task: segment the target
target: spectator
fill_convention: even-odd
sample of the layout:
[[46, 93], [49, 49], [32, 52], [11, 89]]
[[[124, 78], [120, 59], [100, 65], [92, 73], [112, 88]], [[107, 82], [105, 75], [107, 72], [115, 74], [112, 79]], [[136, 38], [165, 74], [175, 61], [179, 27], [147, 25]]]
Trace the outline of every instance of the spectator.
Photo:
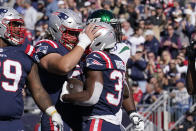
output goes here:
[[180, 77], [180, 73], [178, 73], [176, 66], [176, 60], [174, 59], [172, 59], [169, 64], [167, 74], [168, 75], [170, 76], [170, 74], [174, 74], [172, 75], [176, 76], [177, 79], [181, 78]]
[[152, 21], [150, 19], [146, 19], [145, 24], [145, 29], [148, 30], [152, 30], [154, 32], [154, 36], [158, 39], [159, 42], [160, 40], [160, 35], [161, 29], [157, 26], [153, 25]]
[[[167, 88], [169, 84], [168, 78], [166, 76], [163, 72], [164, 71], [160, 68], [157, 68], [156, 73], [153, 75], [155, 75], [157, 79], [157, 83], [155, 83], [155, 86], [158, 82], [160, 84], [161, 88], [166, 89], [167, 89]], [[158, 86], [158, 85], [157, 84], [157, 86]]]
[[30, 31], [33, 36], [35, 35], [34, 29], [35, 31], [35, 25], [37, 21], [37, 12], [31, 5], [31, 1], [29, 0], [25, 0], [24, 3], [25, 12], [24, 17], [25, 27]]
[[161, 55], [161, 58], [158, 60], [163, 62], [159, 65], [159, 68], [162, 68], [165, 75], [169, 70], [169, 66], [168, 68], [170, 60], [172, 59], [171, 56], [170, 52], [166, 50], [164, 50]]
[[25, 10], [24, 12], [25, 9], [23, 7], [23, 1], [25, 0], [16, 0], [16, 2], [14, 6], [14, 9], [18, 10], [16, 11], [18, 12], [23, 15], [24, 15]]
[[58, 9], [57, 1], [55, 0], [47, 0], [48, 3], [46, 7], [46, 16], [49, 17], [51, 13], [52, 13], [56, 10]]
[[178, 131], [190, 131], [192, 128], [192, 131], [194, 130], [195, 127], [196, 129], [196, 125], [194, 124], [194, 120], [193, 113], [192, 113], [188, 111], [187, 111], [185, 115], [186, 115], [185, 118], [185, 119], [182, 124], [179, 125]]
[[147, 72], [149, 77], [153, 75], [154, 75], [156, 67], [157, 67], [156, 58], [154, 53], [152, 52], [147, 52], [147, 56], [146, 61], [148, 61], [148, 66], [147, 64], [146, 72]]
[[66, 1], [60, 0], [57, 2], [58, 8], [59, 9], [63, 9], [68, 8], [67, 4], [64, 2]]
[[128, 21], [133, 29], [135, 29], [137, 25], [136, 19], [137, 20], [138, 19], [138, 15], [135, 10], [135, 5], [133, 4], [129, 4], [128, 7], [128, 14], [129, 16]]
[[161, 42], [161, 46], [162, 50], [169, 50], [171, 53], [172, 58], [176, 58], [178, 53], [178, 50], [181, 49], [181, 42], [178, 35], [175, 34], [173, 27], [174, 26], [170, 24], [170, 26], [169, 24], [167, 28], [168, 34], [168, 35], [164, 37], [163, 38]]
[[154, 35], [154, 32], [151, 30], [146, 30], [144, 34], [145, 38], [144, 47], [147, 52], [149, 52], [149, 51], [154, 53], [157, 58], [158, 55], [159, 45], [160, 43], [159, 42]]
[[137, 81], [133, 81], [132, 86], [133, 92], [133, 96], [135, 104], [135, 105], [139, 105], [137, 104], [141, 101], [143, 94], [141, 89], [140, 89]]
[[153, 84], [148, 83], [146, 86], [146, 91], [143, 95], [142, 99], [140, 103], [143, 104], [152, 104], [154, 101], [152, 97], [154, 93], [154, 88]]
[[154, 91], [155, 89], [154, 96], [153, 94], [152, 98], [155, 102], [159, 97], [165, 93], [167, 92], [163, 89], [163, 84], [158, 81], [154, 86]]
[[190, 97], [188, 93], [186, 88], [185, 87], [185, 80], [181, 78], [182, 79], [178, 79], [176, 82], [176, 89], [172, 90], [171, 94], [170, 95], [173, 99], [172, 98], [172, 103], [176, 105], [178, 107], [177, 110], [177, 118], [178, 118], [189, 109], [190, 103]]
[[134, 35], [130, 37], [131, 38], [127, 40], [131, 43], [131, 54], [134, 55], [135, 55], [136, 51], [136, 49], [139, 45], [143, 44], [145, 40], [143, 36], [142, 37], [143, 30], [140, 28], [136, 28], [135, 31]]
[[157, 5], [156, 8], [155, 10], [155, 8], [151, 8], [151, 14], [152, 14], [149, 18], [151, 21], [153, 25], [159, 26], [163, 25], [164, 21], [163, 19], [166, 19], [162, 16], [164, 16], [162, 12], [162, 9], [161, 5]]
[[180, 40], [182, 43], [182, 48], [185, 44], [186, 46], [189, 42], [189, 40], [185, 32], [186, 32], [185, 29], [186, 31], [185, 27], [186, 26], [181, 23], [183, 23], [182, 20], [184, 20], [180, 17], [178, 17], [174, 19], [174, 23], [176, 23], [174, 25], [175, 33], [179, 36]]
[[130, 58], [132, 59], [129, 59], [127, 65], [128, 63], [127, 69], [128, 67], [128, 74], [131, 79], [138, 82], [139, 86], [144, 94], [146, 91], [146, 82], [147, 76], [145, 72], [144, 72], [146, 68], [147, 64], [147, 62], [142, 58], [143, 54], [143, 49], [139, 48], [137, 48], [136, 53], [135, 55]]
[[133, 30], [130, 25], [130, 23], [125, 20], [122, 22], [122, 30], [123, 36], [123, 40], [126, 40], [130, 38], [131, 36], [132, 34], [133, 36]]
[[185, 58], [185, 55], [183, 53], [179, 53], [178, 57], [177, 55], [176, 63], [176, 67], [177, 71], [180, 75], [180, 78], [185, 78], [185, 77], [187, 70], [188, 66], [188, 62]]
[[187, 21], [190, 25], [195, 26], [196, 19], [195, 21], [196, 17], [195, 19], [195, 13], [193, 12], [191, 7], [186, 9], [185, 8], [184, 12], [186, 16], [186, 19]]

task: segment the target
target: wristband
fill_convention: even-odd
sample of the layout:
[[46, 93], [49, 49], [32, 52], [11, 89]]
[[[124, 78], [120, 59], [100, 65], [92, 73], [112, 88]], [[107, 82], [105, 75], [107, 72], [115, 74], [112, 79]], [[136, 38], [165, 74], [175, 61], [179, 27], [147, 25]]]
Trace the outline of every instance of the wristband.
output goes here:
[[87, 46], [91, 43], [91, 41], [88, 36], [84, 33], [80, 33], [79, 37], [79, 41], [77, 45], [78, 46], [82, 47], [84, 50], [85, 50]]
[[54, 106], [51, 106], [47, 108], [45, 112], [50, 116], [51, 116], [58, 111], [56, 109]]

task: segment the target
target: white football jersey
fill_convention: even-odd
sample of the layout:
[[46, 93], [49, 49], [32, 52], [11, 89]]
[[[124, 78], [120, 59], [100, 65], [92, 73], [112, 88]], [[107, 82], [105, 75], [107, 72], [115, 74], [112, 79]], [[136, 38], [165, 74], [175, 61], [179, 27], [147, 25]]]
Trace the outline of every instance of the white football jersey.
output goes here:
[[130, 46], [128, 44], [124, 43], [116, 43], [115, 47], [111, 50], [110, 49], [110, 53], [114, 54], [121, 58], [123, 61], [126, 66], [128, 60], [130, 57], [131, 53]]

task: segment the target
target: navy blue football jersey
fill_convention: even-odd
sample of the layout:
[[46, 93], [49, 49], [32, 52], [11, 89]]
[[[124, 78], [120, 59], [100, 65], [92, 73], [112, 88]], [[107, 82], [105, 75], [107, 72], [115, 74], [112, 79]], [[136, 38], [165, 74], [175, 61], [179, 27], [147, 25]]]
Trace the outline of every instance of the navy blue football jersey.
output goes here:
[[1, 102], [0, 111], [0, 117], [3, 118], [19, 118], [22, 116], [23, 112], [24, 104], [23, 105], [22, 89], [24, 88], [26, 80], [28, 75], [31, 70], [33, 63], [32, 57], [34, 52], [35, 51], [33, 46], [31, 45], [32, 43], [26, 40], [23, 44], [15, 46], [9, 46], [1, 48], [0, 49], [0, 100], [0, 104]]
[[[39, 67], [39, 71], [40, 79], [42, 83], [43, 86], [51, 97], [53, 104], [57, 104], [56, 103], [59, 97], [60, 92], [64, 83], [68, 78], [68, 75], [63, 75], [65, 76], [60, 75], [56, 75], [52, 73], [51, 73], [44, 69]], [[50, 40], [47, 40], [46, 39], [39, 41], [35, 46], [35, 50], [36, 54], [34, 59], [39, 63], [40, 59], [47, 55], [51, 53], [57, 53], [63, 56], [69, 52], [69, 50], [64, 47], [61, 43]]]
[[86, 57], [84, 68], [86, 70], [92, 70], [101, 71], [103, 75], [103, 90], [99, 99], [98, 104], [97, 102], [94, 106], [93, 104], [91, 112], [89, 115], [92, 116], [98, 116], [109, 115], [113, 116], [120, 111], [122, 103], [123, 93], [123, 85], [125, 74], [125, 65], [123, 61], [117, 55], [106, 53], [108, 52], [100, 51], [95, 51], [91, 53]]

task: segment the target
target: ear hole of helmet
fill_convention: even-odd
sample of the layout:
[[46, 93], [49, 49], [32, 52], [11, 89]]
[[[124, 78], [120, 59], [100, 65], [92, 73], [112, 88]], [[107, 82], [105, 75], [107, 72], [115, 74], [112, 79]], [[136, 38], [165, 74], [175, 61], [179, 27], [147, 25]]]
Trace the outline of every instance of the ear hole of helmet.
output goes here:
[[95, 45], [96, 46], [98, 46], [102, 43], [100, 42]]

